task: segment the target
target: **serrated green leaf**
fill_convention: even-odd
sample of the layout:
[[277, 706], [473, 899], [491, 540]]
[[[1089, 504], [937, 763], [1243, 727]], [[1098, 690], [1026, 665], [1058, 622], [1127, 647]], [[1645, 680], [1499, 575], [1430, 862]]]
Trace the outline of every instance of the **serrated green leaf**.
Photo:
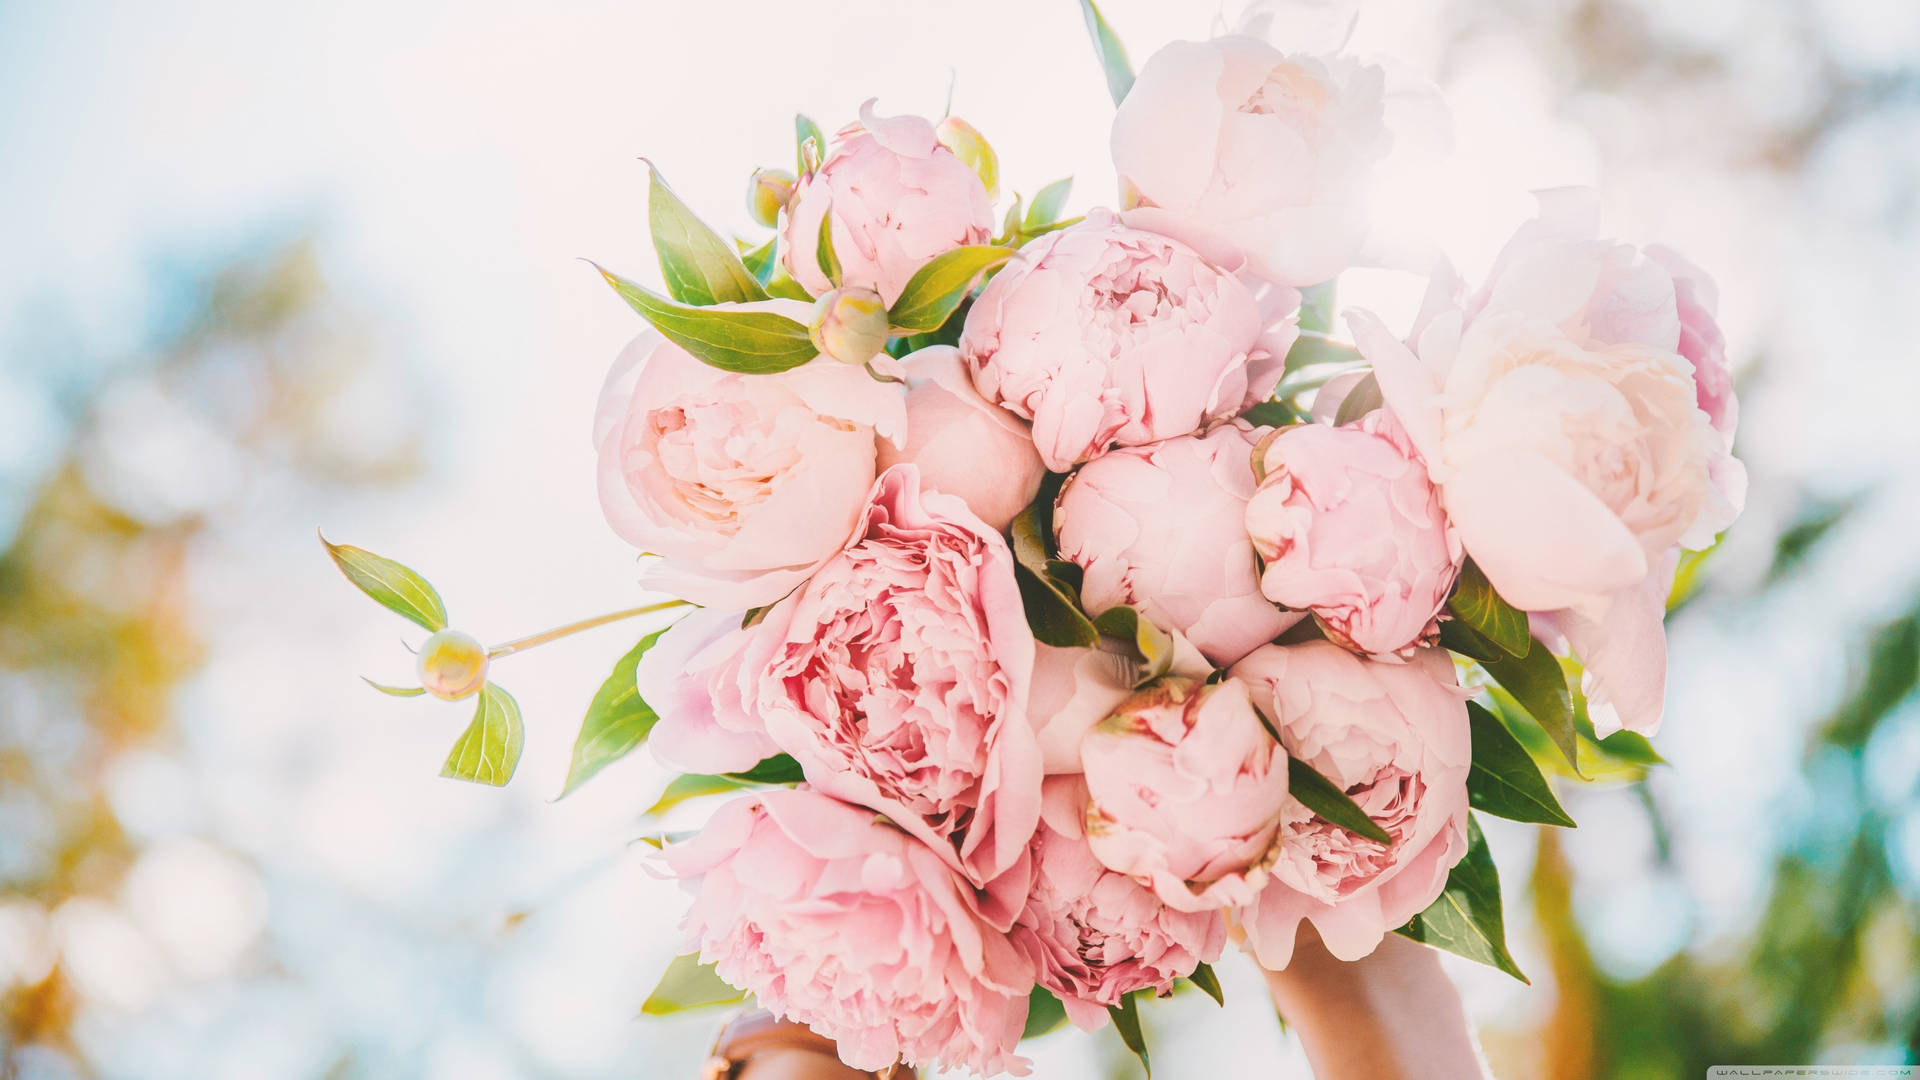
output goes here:
[[1011, 249], [987, 245], [972, 245], [947, 251], [925, 263], [912, 275], [889, 311], [889, 320], [894, 333], [931, 333], [941, 327], [983, 278], [1014, 256]]
[[1224, 994], [1216, 974], [1208, 963], [1201, 962], [1187, 979], [1209, 996], [1219, 1005], [1224, 1007]]
[[1381, 844], [1391, 844], [1391, 837], [1336, 785], [1303, 761], [1289, 756], [1289, 795], [1323, 820]]
[[1442, 895], [1398, 932], [1409, 938], [1504, 971], [1524, 983], [1530, 982], [1508, 953], [1504, 938], [1504, 924], [1497, 871], [1476, 818], [1469, 815], [1467, 853], [1451, 872]]
[[447, 611], [437, 591], [418, 573], [404, 565], [354, 546], [333, 544], [321, 534], [320, 539], [335, 564], [351, 583], [382, 606], [428, 630], [437, 632], [447, 627]]
[[1524, 658], [1507, 655], [1479, 661], [1486, 674], [1508, 692], [1548, 735], [1577, 775], [1583, 775], [1578, 761], [1574, 703], [1567, 679], [1559, 663], [1544, 644], [1529, 638], [1530, 647]]
[[1081, 0], [1082, 13], [1111, 97], [1116, 107], [1124, 100], [1134, 81], [1134, 75], [1122, 44], [1092, 0]]
[[1302, 289], [1298, 321], [1299, 330], [1323, 335], [1331, 332], [1335, 310], [1337, 279], [1330, 279], [1319, 284]]
[[1447, 605], [1454, 616], [1513, 657], [1522, 658], [1528, 654], [1531, 642], [1531, 634], [1528, 616], [1501, 598], [1478, 566], [1469, 559], [1463, 567], [1454, 591]]
[[1022, 1040], [1038, 1037], [1052, 1032], [1063, 1026], [1067, 1020], [1065, 1009], [1057, 997], [1043, 987], [1035, 986], [1030, 993], [1027, 1020], [1021, 1036]]
[[1021, 220], [1022, 230], [1030, 233], [1037, 228], [1057, 221], [1071, 192], [1073, 181], [1071, 176], [1048, 184], [1038, 192]]
[[1170, 670], [1174, 657], [1174, 642], [1172, 636], [1149, 621], [1132, 606], [1122, 605], [1109, 609], [1093, 620], [1096, 631], [1104, 636], [1120, 639], [1131, 649], [1136, 661], [1134, 684], [1136, 688], [1158, 679]]
[[764, 288], [772, 278], [777, 265], [777, 236], [768, 239], [765, 243], [742, 253], [741, 258], [742, 264]]
[[642, 1005], [641, 1013], [651, 1016], [666, 1016], [686, 1011], [741, 1002], [747, 997], [746, 993], [728, 984], [718, 976], [713, 965], [700, 962], [697, 954], [689, 953], [675, 957]]
[[1135, 991], [1124, 996], [1120, 1005], [1109, 1007], [1109, 1014], [1116, 1032], [1121, 1038], [1123, 1045], [1136, 1056], [1147, 1076], [1151, 1077], [1151, 1066], [1138, 1011], [1138, 997], [1144, 991]]
[[695, 307], [659, 295], [595, 265], [597, 269], [618, 294], [664, 336], [709, 365], [729, 371], [751, 374], [777, 373], [805, 364], [818, 355], [803, 324], [774, 312]]
[[832, 236], [832, 215], [829, 206], [822, 215], [817, 237], [815, 254], [817, 267], [826, 278], [832, 287], [837, 287], [841, 284], [842, 269], [834, 248]]
[[1097, 645], [1100, 633], [1079, 606], [1077, 591], [1054, 572], [1049, 546], [1053, 500], [1063, 478], [1051, 474], [1043, 482], [1037, 497], [1010, 525], [1011, 546], [1016, 559], [1016, 580], [1020, 589], [1027, 618], [1037, 641], [1058, 647]]
[[638, 661], [664, 634], [664, 629], [645, 636], [616, 662], [612, 672], [599, 688], [588, 708], [574, 746], [568, 773], [558, 798], [563, 798], [579, 787], [609, 764], [625, 756], [643, 743], [658, 720], [657, 714], [640, 696], [637, 689], [636, 672]]
[[1476, 702], [1467, 702], [1472, 740], [1472, 762], [1467, 788], [1472, 808], [1510, 820], [1572, 828], [1576, 824], [1560, 805], [1534, 759], [1499, 718]]
[[657, 167], [648, 162], [650, 176], [649, 195], [649, 222], [652, 240], [668, 292], [677, 301], [694, 306], [707, 306], [724, 302], [748, 302], [768, 299], [760, 281], [749, 271], [730, 245], [695, 216], [666, 183]]
[[805, 177], [811, 172], [806, 152], [807, 140], [812, 139], [818, 154], [824, 156], [828, 145], [825, 135], [816, 123], [804, 114], [796, 114], [795, 119], [796, 143], [796, 176]]
[[425, 694], [426, 690], [421, 687], [398, 687], [385, 685], [362, 676], [363, 682], [380, 692], [391, 696], [407, 698], [419, 696]]
[[1334, 420], [1336, 426], [1344, 425], [1358, 420], [1383, 405], [1383, 397], [1376, 377], [1370, 372], [1357, 382], [1342, 399]]
[[517, 766], [524, 740], [524, 732], [518, 703], [503, 689], [489, 682], [480, 692], [474, 718], [451, 750], [440, 776], [500, 787], [510, 780]]

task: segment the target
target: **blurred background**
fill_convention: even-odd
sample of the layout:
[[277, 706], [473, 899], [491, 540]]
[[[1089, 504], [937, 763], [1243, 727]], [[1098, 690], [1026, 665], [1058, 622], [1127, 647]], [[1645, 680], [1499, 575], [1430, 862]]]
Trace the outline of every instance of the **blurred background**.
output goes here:
[[[0, 1078], [691, 1078], [715, 1017], [640, 1018], [638, 1007], [676, 947], [677, 891], [647, 875], [639, 816], [667, 779], [640, 753], [554, 804], [585, 703], [643, 626], [605, 629], [500, 665], [530, 728], [516, 782], [503, 792], [435, 778], [468, 709], [373, 695], [355, 676], [407, 682], [411, 628], [356, 595], [326, 561], [312, 530], [410, 562], [440, 586], [458, 626], [495, 641], [637, 602], [632, 553], [601, 524], [587, 426], [600, 376], [639, 322], [577, 257], [656, 281], [646, 239], [643, 154], [710, 223], [750, 231], [741, 194], [753, 166], [790, 162], [793, 110], [837, 128], [872, 94], [883, 112], [940, 113], [948, 101], [995, 143], [1010, 190], [1076, 176], [1075, 210], [1112, 200], [1105, 90], [1071, 0], [682, 4], [585, 0], [306, 4], [0, 0], [0, 899]], [[1514, 950], [1531, 987], [1463, 962], [1453, 967], [1501, 1077], [1699, 1077], [1709, 1065], [1920, 1061], [1920, 616], [1920, 351], [1909, 323], [1920, 304], [1920, 5], [1883, 0], [1376, 0], [1353, 41], [1439, 83], [1454, 110], [1450, 158], [1404, 157], [1380, 184], [1380, 217], [1412, 251], [1435, 245], [1476, 276], [1545, 185], [1602, 184], [1609, 235], [1673, 245], [1716, 273], [1742, 390], [1750, 507], [1672, 622], [1674, 684], [1650, 782], [1563, 790], [1576, 832], [1491, 823]], [[1160, 1077], [1207, 1078], [1270, 1059], [1277, 1075], [1307, 1075], [1244, 958], [1222, 961], [1228, 1008], [1185, 995], [1146, 1012]], [[1109, 0], [1105, 11], [1138, 62], [1163, 42], [1216, 30], [1212, 6]], [[1135, 1075], [1116, 1039], [1064, 1031], [1030, 1044], [1044, 1080]], [[1342, 297], [1409, 318], [1421, 282], [1386, 271], [1353, 275]]]

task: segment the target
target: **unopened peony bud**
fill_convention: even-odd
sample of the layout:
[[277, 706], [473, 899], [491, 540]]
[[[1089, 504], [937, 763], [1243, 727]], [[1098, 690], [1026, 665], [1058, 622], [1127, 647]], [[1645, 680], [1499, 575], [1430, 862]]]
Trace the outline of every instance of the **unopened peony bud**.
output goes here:
[[822, 355], [852, 365], [864, 365], [885, 348], [889, 326], [887, 307], [880, 295], [872, 289], [853, 287], [831, 289], [816, 300], [809, 330], [811, 340]]
[[795, 176], [786, 170], [767, 168], [755, 170], [751, 178], [747, 198], [749, 212], [754, 221], [764, 226], [772, 227], [777, 225], [780, 211], [786, 207], [792, 195], [796, 182]]
[[997, 155], [985, 138], [972, 125], [956, 117], [949, 116], [942, 119], [935, 128], [936, 139], [978, 176], [990, 200], [999, 197]]
[[472, 695], [485, 684], [488, 659], [486, 648], [472, 636], [455, 630], [447, 629], [435, 633], [426, 642], [417, 655], [417, 669], [421, 685], [431, 694], [444, 700], [453, 701]]

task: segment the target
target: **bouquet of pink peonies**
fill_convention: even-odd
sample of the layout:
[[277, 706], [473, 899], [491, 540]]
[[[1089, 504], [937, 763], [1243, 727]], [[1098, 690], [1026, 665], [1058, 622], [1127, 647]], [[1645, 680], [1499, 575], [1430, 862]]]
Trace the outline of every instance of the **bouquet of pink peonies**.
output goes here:
[[1137, 1003], [1188, 983], [1218, 998], [1211, 967], [1231, 935], [1268, 969], [1286, 966], [1303, 919], [1337, 958], [1360, 959], [1393, 932], [1520, 975], [1505, 946], [1496, 872], [1472, 812], [1570, 828], [1547, 776], [1643, 770], [1662, 715], [1668, 598], [1741, 507], [1745, 473], [1730, 452], [1737, 415], [1708, 277], [1673, 253], [1598, 238], [1591, 194], [1551, 191], [1474, 290], [1442, 266], [1405, 334], [1352, 309], [1344, 342], [1332, 326], [1336, 276], [1358, 262], [1368, 232], [1359, 192], [1388, 145], [1383, 69], [1340, 55], [1289, 54], [1247, 35], [1168, 45], [1132, 75], [1112, 29], [1082, 1], [1117, 109], [1110, 136], [1122, 205], [1065, 218], [1066, 180], [996, 214], [999, 162], [965, 121], [880, 115], [871, 103], [832, 136], [800, 118], [796, 169], [757, 172], [749, 203], [772, 237], [730, 243], [697, 220], [654, 171], [649, 215], [665, 293], [601, 272], [650, 326], [614, 362], [594, 422], [599, 494], [609, 525], [644, 554], [641, 582], [676, 598], [490, 648], [449, 626], [440, 596], [412, 570], [354, 547], [327, 545], [343, 572], [376, 599], [434, 633], [419, 653], [420, 687], [383, 691], [479, 701], [445, 774], [505, 784], [522, 747], [518, 706], [488, 678], [490, 661], [580, 628], [659, 611], [681, 615], [628, 652], [588, 709], [564, 791], [643, 744], [679, 774], [652, 810], [733, 792], [696, 834], [663, 840], [662, 866], [692, 894], [685, 945], [647, 1010], [753, 998], [833, 1039], [856, 1069], [907, 1063], [1022, 1074], [1019, 1041], [1063, 1023], [1114, 1028], [1144, 1058]]

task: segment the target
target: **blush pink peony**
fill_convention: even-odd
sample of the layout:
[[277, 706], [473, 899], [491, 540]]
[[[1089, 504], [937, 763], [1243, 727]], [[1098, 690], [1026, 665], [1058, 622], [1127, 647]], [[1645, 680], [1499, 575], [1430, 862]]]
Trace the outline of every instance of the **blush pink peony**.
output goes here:
[[1110, 146], [1116, 169], [1141, 206], [1157, 209], [1154, 227], [1197, 244], [1231, 243], [1244, 253], [1251, 271], [1269, 280], [1297, 287], [1329, 280], [1354, 262], [1367, 233], [1361, 198], [1368, 172], [1392, 145], [1385, 121], [1386, 79], [1382, 69], [1339, 56], [1287, 55], [1252, 37], [1231, 36], [1205, 42], [1173, 42], [1149, 58], [1115, 116]]
[[[843, 546], [856, 523], [875, 472], [876, 439], [905, 439], [905, 405], [901, 387], [875, 381], [863, 370], [822, 359], [773, 375], [740, 375], [713, 368], [649, 331], [626, 346], [606, 380], [595, 421], [600, 503], [610, 525], [627, 543], [661, 558], [644, 566], [642, 582], [705, 606], [739, 610], [776, 601]], [[805, 305], [790, 300], [743, 305], [806, 320]]]
[[830, 795], [873, 808], [943, 853], [983, 885], [1022, 859], [1038, 819], [1042, 762], [1026, 709], [1035, 652], [1007, 543], [954, 496], [925, 490], [913, 465], [897, 465], [880, 475], [852, 539], [791, 596], [770, 610], [755, 631], [741, 664], [749, 710], [762, 718], [768, 736], [801, 764], [810, 783]]
[[1342, 427], [1306, 423], [1281, 429], [1261, 444], [1256, 456], [1264, 477], [1246, 507], [1245, 525], [1264, 564], [1259, 585], [1266, 598], [1285, 607], [1312, 611], [1330, 638], [1348, 648], [1382, 657], [1401, 655], [1437, 637], [1437, 619], [1460, 569], [1461, 549], [1425, 470], [1404, 433], [1386, 411], [1378, 410]]
[[781, 790], [756, 793], [725, 804], [697, 836], [665, 850], [664, 863], [694, 897], [684, 924], [687, 940], [726, 982], [751, 993], [771, 1012], [799, 1021], [836, 1042], [842, 1060], [856, 1070], [882, 1070], [901, 1060], [918, 1065], [1025, 1074], [1028, 1064], [1014, 1053], [1024, 1025], [1033, 973], [1029, 960], [977, 915], [970, 887], [934, 851], [865, 810], [810, 790]]
[[1244, 523], [1255, 484], [1250, 458], [1261, 430], [1236, 421], [1201, 435], [1183, 435], [1147, 445], [1116, 450], [1081, 467], [1061, 490], [1054, 518], [1060, 557], [1083, 567], [1082, 604], [1093, 613], [1121, 604], [1134, 604], [1151, 622], [1182, 633], [1214, 663], [1228, 664], [1277, 636], [1301, 617], [1280, 611], [1261, 594], [1256, 557]]
[[1036, 641], [1036, 655], [1027, 709], [1042, 755], [1046, 775], [1081, 773], [1080, 744], [1085, 734], [1133, 693], [1131, 664], [1125, 657], [1093, 648], [1050, 646]]
[[1430, 905], [1444, 888], [1450, 870], [1467, 851], [1467, 783], [1471, 754], [1468, 716], [1446, 652], [1421, 649], [1408, 664], [1385, 664], [1361, 658], [1329, 642], [1261, 648], [1233, 668], [1234, 676], [1254, 686], [1261, 705], [1273, 719], [1287, 751], [1344, 790], [1394, 841], [1388, 847], [1331, 824], [1289, 799], [1269, 882], [1256, 901], [1236, 915], [1261, 966], [1277, 970], [1289, 961], [1300, 920], [1309, 920], [1334, 957], [1353, 961], [1371, 952], [1384, 936]]
[[1142, 989], [1170, 993], [1175, 979], [1191, 975], [1199, 963], [1216, 961], [1226, 941], [1225, 917], [1217, 912], [1180, 912], [1167, 907], [1153, 892], [1096, 860], [1085, 838], [1082, 811], [1086, 803], [1085, 785], [1078, 777], [1060, 776], [1047, 780], [1042, 825], [1033, 843], [1033, 883], [1028, 902], [1013, 931], [1013, 941], [1034, 960], [1038, 983], [1060, 998], [1072, 1022], [1090, 1031], [1108, 1022], [1106, 1007], [1118, 1005], [1126, 994]]
[[960, 246], [987, 243], [995, 226], [990, 199], [978, 175], [937, 140], [934, 126], [915, 116], [878, 117], [870, 100], [860, 109], [860, 120], [837, 133], [818, 170], [799, 180], [789, 204], [780, 244], [784, 269], [812, 295], [818, 296], [833, 286], [818, 266], [817, 244], [823, 216], [831, 215], [831, 243], [842, 270], [842, 284], [876, 290], [890, 306], [916, 270], [933, 257]]
[[752, 634], [742, 629], [743, 613], [697, 608], [666, 631], [638, 662], [636, 676], [637, 695], [655, 710], [659, 717], [646, 742], [659, 762], [677, 771], [706, 774], [742, 771], [779, 752], [758, 719], [742, 704], [739, 663]]
[[1257, 291], [1186, 244], [1123, 224], [1110, 213], [1095, 210], [1083, 222], [1033, 241], [988, 284], [969, 312], [958, 348], [983, 396], [1032, 421], [1032, 436], [1047, 467], [1057, 472], [1098, 456], [1113, 445], [1139, 445], [1196, 431], [1266, 398], [1279, 378], [1297, 330], [1292, 318], [1299, 301], [1293, 290]]
[[1266, 882], [1288, 790], [1288, 760], [1252, 705], [1247, 684], [1233, 677], [1213, 686], [1185, 677], [1168, 677], [1131, 697], [1084, 737], [1080, 750], [1090, 799], [1085, 818], [1089, 846], [1100, 863], [1147, 885], [1169, 906], [1181, 911], [1205, 911], [1249, 903]]
[[924, 487], [960, 497], [975, 514], [995, 530], [1003, 530], [1033, 500], [1045, 471], [1025, 422], [982, 398], [973, 387], [955, 348], [937, 345], [908, 355], [901, 366], [913, 385], [906, 398], [907, 438], [903, 445], [880, 444], [880, 468], [907, 461], [918, 467]]

